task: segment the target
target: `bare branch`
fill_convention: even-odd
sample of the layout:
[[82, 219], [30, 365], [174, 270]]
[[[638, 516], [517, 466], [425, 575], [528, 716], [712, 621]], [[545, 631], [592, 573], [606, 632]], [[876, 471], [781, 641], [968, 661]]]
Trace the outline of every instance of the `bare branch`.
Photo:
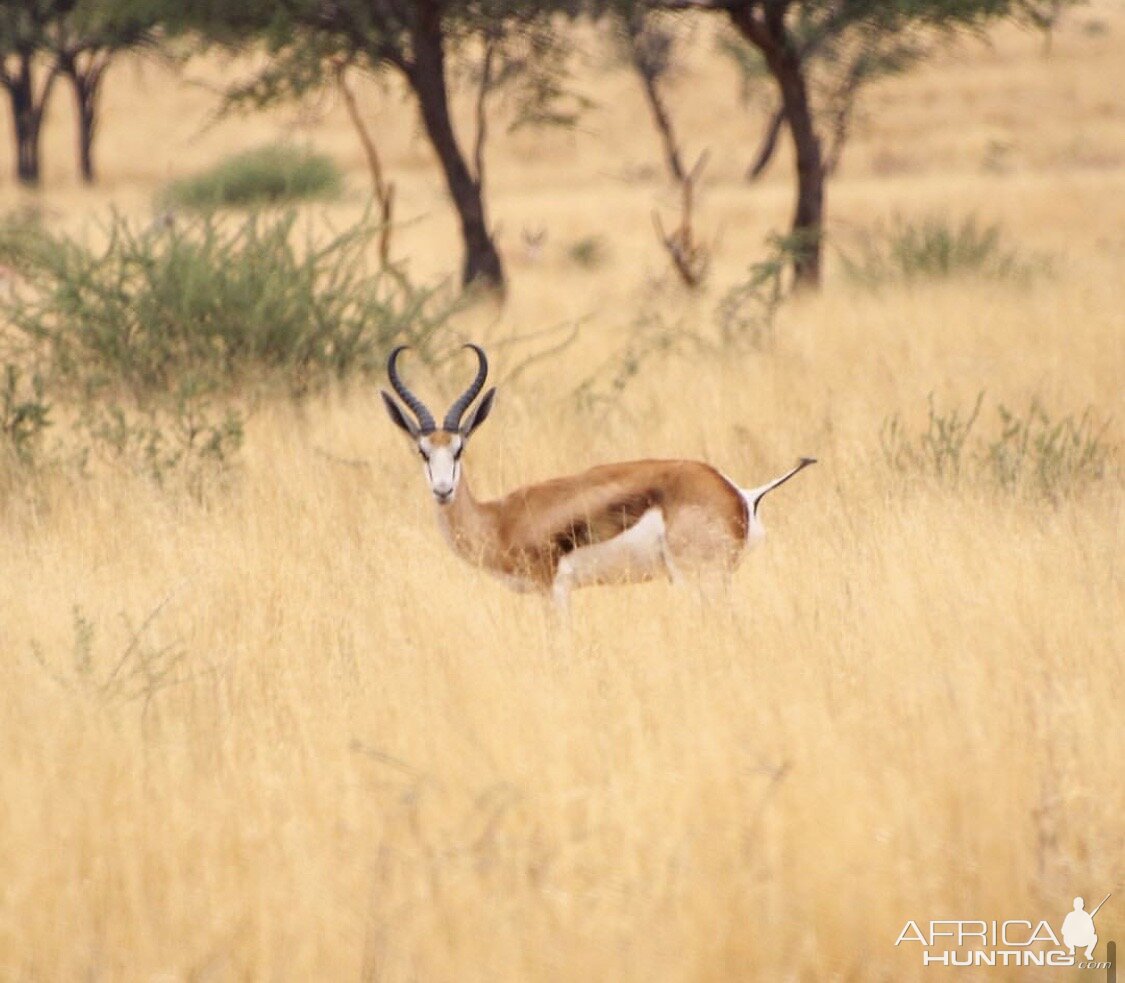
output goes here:
[[754, 160], [748, 169], [746, 175], [748, 181], [756, 180], [766, 169], [774, 156], [785, 117], [784, 106], [780, 103], [772, 113], [757, 153]]
[[393, 222], [394, 185], [385, 180], [377, 149], [368, 129], [362, 118], [355, 96], [346, 79], [347, 61], [338, 61], [334, 67], [336, 85], [342, 97], [349, 116], [363, 147], [372, 177], [376, 199], [380, 205], [381, 223], [379, 249], [381, 265], [388, 266]]
[[666, 76], [671, 68], [674, 40], [673, 35], [640, 14], [634, 14], [624, 20], [624, 33], [629, 59], [640, 80], [642, 88], [663, 143], [665, 158], [673, 180], [680, 184], [686, 175], [672, 121], [659, 88], [660, 77]]
[[[589, 317], [576, 320], [570, 326], [571, 330], [558, 342], [526, 357], [504, 376], [501, 384], [508, 385], [525, 372], [528, 368], [537, 363], [560, 353], [568, 348], [577, 338], [583, 323]], [[561, 325], [556, 325], [545, 331], [526, 336], [522, 340], [541, 334], [552, 333], [567, 326], [565, 323]]]
[[701, 284], [707, 273], [710, 259], [709, 250], [695, 239], [692, 225], [695, 185], [701, 175], [710, 152], [705, 149], [681, 183], [681, 215], [679, 228], [666, 234], [659, 213], [654, 210], [653, 217], [654, 228], [658, 239], [668, 253], [680, 278], [689, 289], [693, 289]]
[[480, 82], [476, 104], [476, 129], [473, 156], [473, 166], [478, 189], [484, 189], [484, 149], [487, 138], [487, 98], [493, 84], [493, 69], [497, 44], [496, 37], [488, 36], [485, 41], [485, 47], [482, 61]]
[[709, 158], [709, 149], [705, 149], [700, 155], [696, 162], [687, 176], [686, 183], [693, 184], [701, 174]]

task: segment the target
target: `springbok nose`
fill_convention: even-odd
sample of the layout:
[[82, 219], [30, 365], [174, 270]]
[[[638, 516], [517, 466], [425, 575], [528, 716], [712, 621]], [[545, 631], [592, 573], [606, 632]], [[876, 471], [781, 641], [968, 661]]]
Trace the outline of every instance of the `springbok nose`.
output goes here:
[[443, 485], [434, 485], [432, 489], [434, 495], [437, 500], [442, 503], [448, 502], [451, 498], [453, 494], [453, 489], [452, 485], [441, 484]]

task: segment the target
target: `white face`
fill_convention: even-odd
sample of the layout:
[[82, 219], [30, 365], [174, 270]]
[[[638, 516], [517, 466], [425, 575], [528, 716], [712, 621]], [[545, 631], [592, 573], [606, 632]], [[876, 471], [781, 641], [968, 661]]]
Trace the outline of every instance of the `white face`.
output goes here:
[[452, 502], [459, 480], [461, 470], [460, 459], [464, 444], [464, 438], [458, 434], [453, 434], [443, 431], [439, 431], [418, 438], [417, 445], [424, 462], [424, 471], [432, 493], [440, 506]]

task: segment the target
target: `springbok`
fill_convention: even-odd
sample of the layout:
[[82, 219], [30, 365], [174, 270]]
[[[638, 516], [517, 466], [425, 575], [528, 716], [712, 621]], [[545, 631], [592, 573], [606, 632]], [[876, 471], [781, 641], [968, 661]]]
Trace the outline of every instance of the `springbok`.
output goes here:
[[537, 263], [543, 256], [548, 234], [545, 226], [540, 226], [534, 229], [524, 226], [521, 233], [521, 237], [523, 245], [523, 259], [530, 264]]
[[666, 574], [675, 584], [687, 570], [732, 570], [744, 551], [760, 542], [765, 533], [758, 514], [762, 498], [816, 460], [806, 457], [784, 475], [754, 489], [742, 489], [707, 463], [684, 460], [646, 460], [598, 466], [575, 475], [522, 487], [495, 501], [479, 502], [473, 497], [463, 473], [462, 457], [467, 441], [490, 414], [496, 390], [491, 387], [471, 410], [470, 406], [486, 384], [488, 360], [480, 346], [469, 344], [480, 362], [475, 379], [449, 409], [439, 429], [427, 407], [401, 382], [396, 360], [408, 346], [395, 347], [386, 364], [390, 385], [416, 418], [412, 420], [389, 392], [380, 391], [390, 419], [413, 439], [438, 509], [439, 526], [456, 554], [506, 580], [518, 590], [550, 592], [561, 609], [566, 609], [571, 588], [594, 584], [636, 582]]

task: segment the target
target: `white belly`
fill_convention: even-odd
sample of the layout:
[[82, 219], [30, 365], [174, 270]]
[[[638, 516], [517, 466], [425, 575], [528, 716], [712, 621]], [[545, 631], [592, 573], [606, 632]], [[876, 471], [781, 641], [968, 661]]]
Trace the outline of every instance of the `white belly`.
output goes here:
[[516, 575], [494, 570], [488, 570], [491, 574], [517, 593], [527, 593], [539, 590], [541, 589], [540, 585], [530, 579]]
[[665, 523], [661, 509], [653, 508], [645, 512], [637, 522], [626, 531], [609, 540], [574, 550], [559, 561], [558, 574], [574, 586], [643, 580], [665, 573], [664, 546]]

